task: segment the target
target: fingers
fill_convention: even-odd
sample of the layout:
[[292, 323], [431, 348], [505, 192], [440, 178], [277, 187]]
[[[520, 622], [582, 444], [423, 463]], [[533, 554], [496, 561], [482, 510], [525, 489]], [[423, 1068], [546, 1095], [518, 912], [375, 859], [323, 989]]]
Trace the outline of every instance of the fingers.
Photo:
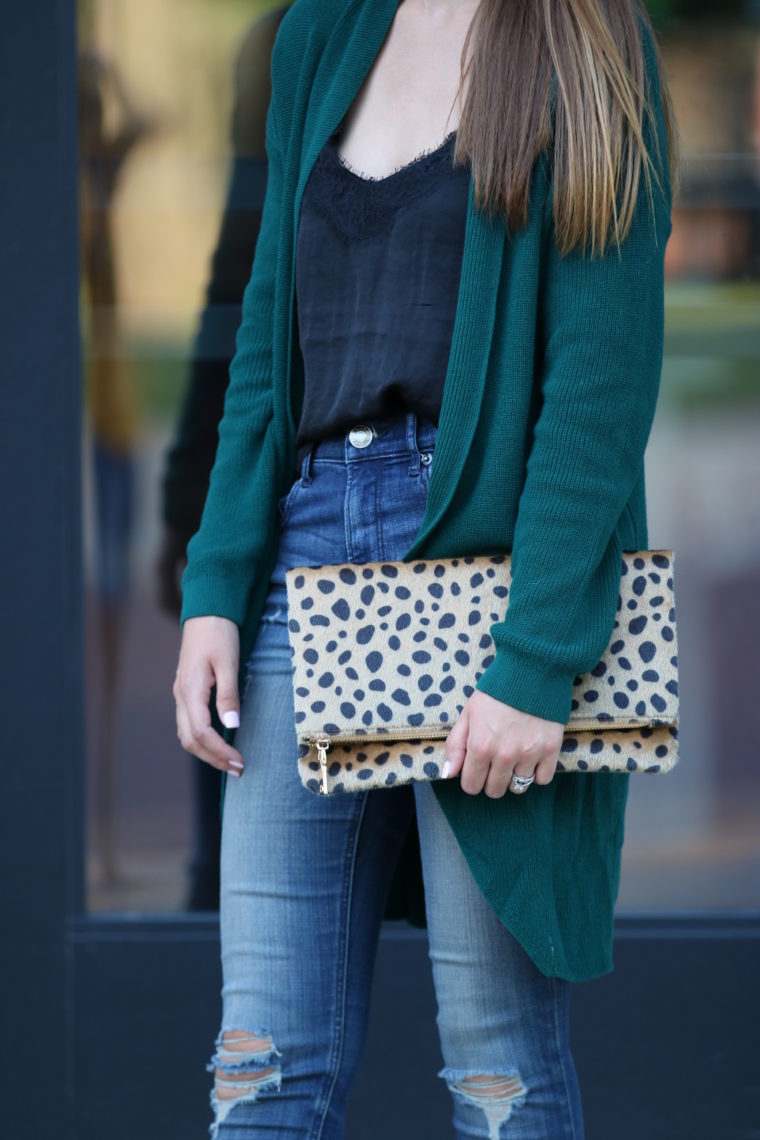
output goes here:
[[[484, 790], [489, 775], [493, 757], [498, 746], [490, 734], [485, 736], [479, 735], [473, 726], [468, 736], [466, 752], [460, 780], [462, 789], [469, 794], [474, 795]], [[505, 774], [508, 781], [510, 773]]]
[[460, 716], [446, 738], [445, 747], [446, 759], [442, 771], [443, 778], [450, 778], [456, 776], [461, 770], [465, 759], [468, 733], [469, 712], [467, 703]]
[[177, 709], [177, 735], [184, 749], [218, 769], [239, 777], [245, 765], [241, 753], [230, 745], [212, 726], [209, 704], [212, 686], [217, 685], [217, 708], [222, 722], [228, 727], [237, 727], [239, 723], [239, 701], [237, 683], [239, 652], [238, 628], [234, 622], [215, 617], [187, 619], [184, 625], [180, 658], [173, 688]]
[[175, 681], [175, 696], [177, 703], [177, 723], [178, 737], [184, 749], [216, 768], [236, 776], [240, 775], [244, 766], [243, 756], [230, 745], [212, 728], [209, 706], [210, 685], [188, 685], [183, 688], [181, 684]]
[[517, 763], [508, 756], [501, 762], [493, 762], [490, 767], [484, 788], [486, 794], [492, 798], [498, 798], [502, 796], [508, 791], [519, 794], [519, 786], [512, 783], [513, 774], [522, 777], [530, 777], [534, 775], [536, 761], [534, 748], [528, 748], [523, 754], [523, 758]]
[[[452, 752], [457, 761], [456, 771], [461, 771], [461, 787], [466, 793], [474, 795], [484, 791], [489, 798], [502, 798], [508, 791], [518, 795], [525, 794], [529, 787], [513, 780], [513, 776], [533, 778], [532, 782], [545, 785], [551, 781], [555, 773], [563, 736], [564, 725], [525, 713], [476, 690], [469, 699], [462, 714], [451, 731], [447, 743], [453, 739]], [[452, 763], [451, 774], [456, 774]]]
[[240, 721], [239, 715], [240, 709], [236, 666], [234, 670], [226, 661], [217, 667], [216, 674], [217, 691], [216, 696], [216, 706], [219, 717], [223, 725], [228, 728], [238, 728]]
[[222, 771], [226, 771], [232, 776], [237, 777], [242, 773], [244, 766], [243, 758], [240, 753], [231, 748], [212, 727], [196, 729], [192, 737], [192, 747], [190, 751], [196, 756]]
[[555, 774], [557, 766], [558, 754], [554, 757], [550, 756], [543, 760], [536, 766], [535, 773], [535, 780], [536, 784], [543, 785], [550, 783]]

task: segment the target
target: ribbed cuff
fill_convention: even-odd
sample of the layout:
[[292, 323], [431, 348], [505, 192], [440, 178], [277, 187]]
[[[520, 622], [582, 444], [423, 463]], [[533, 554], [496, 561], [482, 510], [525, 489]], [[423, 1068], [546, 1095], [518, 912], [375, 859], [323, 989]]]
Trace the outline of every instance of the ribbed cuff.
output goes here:
[[535, 657], [510, 646], [497, 650], [494, 659], [476, 682], [477, 689], [513, 707], [532, 715], [567, 724], [571, 710], [572, 690], [576, 674], [558, 671], [556, 666], [550, 669]]
[[182, 604], [180, 616], [181, 626], [187, 618], [201, 616], [220, 616], [236, 622], [241, 628], [245, 619], [247, 604], [247, 592], [243, 597], [238, 585], [221, 577], [192, 579], [186, 581], [184, 575], [181, 583], [182, 593]]

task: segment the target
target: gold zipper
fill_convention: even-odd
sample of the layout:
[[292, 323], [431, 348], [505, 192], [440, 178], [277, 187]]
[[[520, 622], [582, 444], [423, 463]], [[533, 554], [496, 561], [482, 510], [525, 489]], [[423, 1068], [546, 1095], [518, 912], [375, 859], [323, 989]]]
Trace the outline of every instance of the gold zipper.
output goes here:
[[[320, 794], [328, 794], [327, 777], [327, 751], [333, 744], [348, 743], [384, 743], [392, 744], [400, 740], [445, 738], [451, 730], [452, 725], [440, 726], [421, 726], [416, 728], [412, 726], [390, 729], [387, 733], [342, 733], [332, 736], [325, 735], [301, 737], [301, 741], [317, 748], [321, 774]], [[645, 727], [651, 722], [631, 719], [603, 721], [588, 718], [584, 720], [576, 720], [566, 726], [565, 731], [571, 733], [581, 731]]]
[[[386, 732], [374, 733], [341, 733], [330, 736], [323, 734], [319, 737], [307, 736], [301, 738], [303, 743], [316, 744], [318, 740], [328, 741], [328, 746], [333, 743], [355, 742], [380, 743], [384, 741], [391, 743], [404, 740], [446, 737], [454, 725], [438, 725], [436, 726], [396, 726]], [[647, 720], [631, 719], [598, 720], [593, 718], [571, 720], [565, 727], [566, 732], [582, 731], [609, 728], [626, 728], [645, 727], [653, 723]]]
[[315, 745], [317, 749], [321, 773], [320, 794], [328, 795], [327, 774], [327, 750], [331, 744], [331, 739], [326, 736], [315, 737], [307, 738], [308, 743]]

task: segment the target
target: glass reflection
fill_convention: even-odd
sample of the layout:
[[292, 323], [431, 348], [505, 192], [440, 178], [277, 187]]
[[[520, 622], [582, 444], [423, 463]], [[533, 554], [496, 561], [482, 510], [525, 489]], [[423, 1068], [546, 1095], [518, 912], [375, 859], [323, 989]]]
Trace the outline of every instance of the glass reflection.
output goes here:
[[189, 759], [178, 746], [170, 695], [177, 645], [178, 590], [187, 541], [198, 525], [213, 459], [243, 290], [249, 276], [265, 187], [264, 126], [269, 97], [269, 56], [283, 8], [267, 12], [264, 4], [202, 4], [191, 10], [166, 0], [159, 5], [89, 3], [80, 11], [81, 47], [79, 60], [83, 310], [87, 389], [85, 498], [88, 581], [89, 838], [88, 879], [90, 909], [214, 909], [218, 904], [219, 774], [207, 765]]
[[[214, 453], [243, 293], [253, 257], [265, 182], [264, 122], [269, 96], [269, 55], [285, 7], [241, 0], [81, 0], [79, 73], [83, 334], [86, 370], [84, 502], [87, 580], [88, 902], [94, 910], [214, 909], [218, 896], [219, 776], [211, 767], [188, 757], [177, 743], [171, 692], [178, 644], [179, 583], [188, 540], [199, 523]], [[652, 1], [682, 131], [686, 168], [667, 256], [667, 336], [660, 406], [647, 455], [650, 546], [675, 549], [682, 722], [680, 767], [666, 778], [632, 778], [619, 910], [674, 911], [758, 906], [760, 774], [752, 688], [759, 673], [760, 526], [758, 520], [760, 388], [760, 33], [756, 4]]]
[[628, 911], [697, 911], [705, 909], [756, 908], [760, 902], [760, 771], [752, 689], [760, 672], [760, 445], [760, 37], [757, 5], [738, 4], [668, 4], [671, 19], [661, 24], [661, 37], [687, 161], [666, 258], [666, 346], [660, 405], [647, 453], [649, 545], [674, 548], [681, 687], [680, 766], [662, 782], [632, 780], [618, 909]]
[[[238, 56], [231, 130], [233, 154], [230, 181], [218, 240], [212, 262], [211, 274], [175, 436], [168, 454], [162, 485], [162, 535], [157, 567], [160, 603], [167, 612], [178, 618], [181, 609], [180, 578], [186, 562], [186, 545], [199, 525], [218, 439], [217, 424], [221, 418], [244, 290], [249, 278], [260, 223], [266, 176], [265, 149], [265, 123], [270, 94], [268, 60], [285, 7], [279, 9], [254, 22], [245, 34]], [[195, 840], [188, 905], [192, 909], [217, 908], [220, 828], [219, 802], [220, 773], [201, 761], [193, 767], [193, 789]], [[217, 732], [223, 731], [214, 706], [211, 720]]]

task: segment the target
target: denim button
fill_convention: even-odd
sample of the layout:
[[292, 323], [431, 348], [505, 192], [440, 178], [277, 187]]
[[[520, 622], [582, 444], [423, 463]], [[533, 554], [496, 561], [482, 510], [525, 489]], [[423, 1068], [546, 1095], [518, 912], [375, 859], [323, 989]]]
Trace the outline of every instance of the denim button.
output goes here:
[[431, 463], [432, 459], [432, 453], [428, 452], [423, 452], [420, 456], [420, 460], [422, 464], [427, 465]]
[[349, 433], [350, 442], [357, 448], [364, 448], [369, 445], [373, 437], [373, 431], [369, 426], [360, 424], [351, 429]]

